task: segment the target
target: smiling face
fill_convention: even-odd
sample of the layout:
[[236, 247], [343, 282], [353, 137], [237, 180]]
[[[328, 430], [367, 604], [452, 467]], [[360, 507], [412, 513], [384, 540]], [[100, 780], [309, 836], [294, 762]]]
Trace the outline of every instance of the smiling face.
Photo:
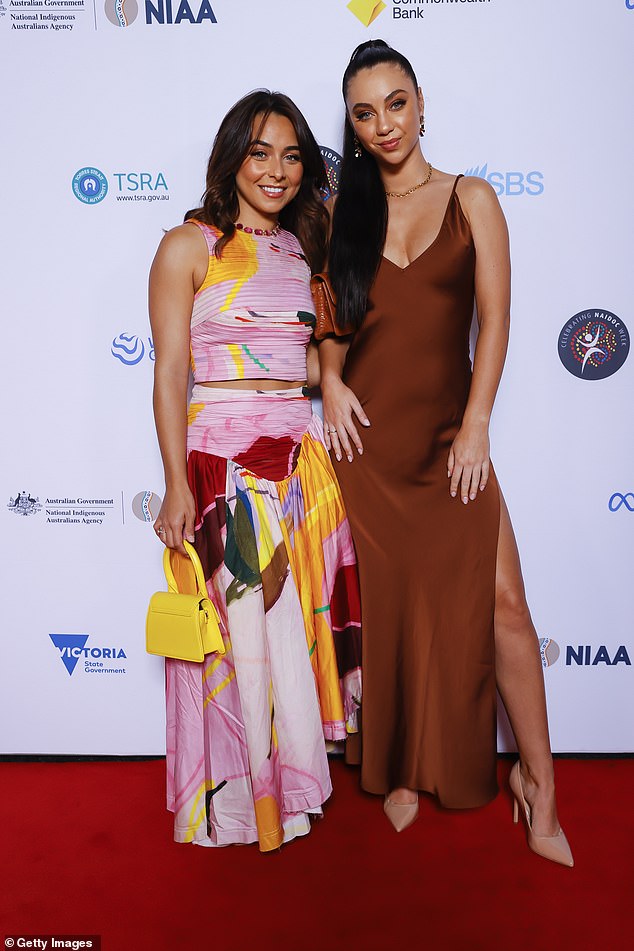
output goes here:
[[303, 167], [296, 133], [292, 122], [286, 117], [271, 112], [262, 126], [262, 116], [256, 116], [253, 133], [258, 136], [252, 140], [248, 154], [236, 174], [236, 185], [239, 204], [239, 221], [248, 226], [268, 228], [275, 225], [283, 208], [291, 202], [300, 189], [303, 173]]
[[411, 80], [397, 64], [386, 63], [362, 70], [351, 78], [346, 91], [346, 103], [349, 121], [361, 144], [379, 163], [397, 166], [403, 162], [419, 144], [420, 119], [424, 109], [424, 101], [420, 89], [416, 89]]

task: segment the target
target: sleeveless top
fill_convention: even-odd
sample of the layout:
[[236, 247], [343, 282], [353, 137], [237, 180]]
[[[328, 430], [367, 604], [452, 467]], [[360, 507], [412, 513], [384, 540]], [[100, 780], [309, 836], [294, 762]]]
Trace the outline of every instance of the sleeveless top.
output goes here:
[[306, 352], [315, 324], [315, 314], [310, 289], [310, 268], [297, 238], [290, 232], [281, 229], [275, 236], [258, 236], [237, 231], [217, 259], [213, 249], [221, 234], [220, 230], [193, 219], [204, 235], [209, 251], [209, 262], [205, 279], [195, 295], [191, 320], [191, 360], [194, 382], [213, 382], [267, 378], [286, 381], [306, 380]]

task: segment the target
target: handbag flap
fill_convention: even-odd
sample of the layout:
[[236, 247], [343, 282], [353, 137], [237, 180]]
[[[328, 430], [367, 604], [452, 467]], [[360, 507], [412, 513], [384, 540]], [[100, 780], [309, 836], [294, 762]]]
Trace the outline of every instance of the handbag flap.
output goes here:
[[207, 599], [202, 598], [196, 594], [175, 594], [171, 592], [157, 592], [151, 597], [149, 609], [152, 613], [156, 613], [178, 617], [189, 617], [194, 616], [203, 608]]

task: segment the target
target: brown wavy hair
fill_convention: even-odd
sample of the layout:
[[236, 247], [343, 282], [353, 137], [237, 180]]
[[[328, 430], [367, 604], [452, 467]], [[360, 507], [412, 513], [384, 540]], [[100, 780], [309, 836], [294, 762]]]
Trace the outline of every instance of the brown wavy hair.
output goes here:
[[324, 205], [324, 198], [328, 191], [326, 171], [319, 147], [302, 113], [289, 97], [279, 92], [260, 89], [247, 94], [232, 107], [222, 121], [215, 138], [208, 164], [205, 190], [200, 208], [189, 211], [184, 220], [195, 218], [220, 230], [223, 234], [216, 244], [214, 253], [220, 257], [224, 248], [234, 235], [239, 212], [239, 204], [236, 183], [236, 174], [249, 153], [253, 140], [258, 138], [261, 130], [271, 114], [281, 115], [290, 121], [296, 133], [303, 169], [303, 178], [297, 195], [280, 213], [280, 225], [298, 238], [313, 272], [322, 271], [327, 252], [328, 215]]

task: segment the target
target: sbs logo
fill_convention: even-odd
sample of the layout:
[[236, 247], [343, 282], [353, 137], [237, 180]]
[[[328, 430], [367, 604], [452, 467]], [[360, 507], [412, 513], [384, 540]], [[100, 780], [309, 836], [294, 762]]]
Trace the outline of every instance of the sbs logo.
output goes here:
[[101, 202], [105, 197], [108, 191], [108, 182], [104, 173], [94, 167], [85, 167], [78, 170], [74, 175], [72, 179], [72, 189], [77, 199], [84, 203], [92, 205]]
[[106, 16], [111, 23], [117, 27], [125, 28], [131, 25], [136, 19], [138, 15], [138, 7], [137, 0], [105, 0], [104, 7]]
[[563, 327], [558, 339], [558, 351], [562, 364], [573, 375], [583, 379], [592, 380], [604, 379], [616, 373], [624, 363], [628, 355], [630, 346], [629, 332], [621, 319], [609, 311], [596, 309], [577, 313]]
[[489, 171], [487, 162], [483, 165], [467, 169], [464, 174], [468, 176], [480, 177], [486, 180], [494, 189], [498, 197], [504, 196], [537, 196], [542, 194], [544, 190], [543, 174], [538, 171], [523, 172], [519, 171]]

